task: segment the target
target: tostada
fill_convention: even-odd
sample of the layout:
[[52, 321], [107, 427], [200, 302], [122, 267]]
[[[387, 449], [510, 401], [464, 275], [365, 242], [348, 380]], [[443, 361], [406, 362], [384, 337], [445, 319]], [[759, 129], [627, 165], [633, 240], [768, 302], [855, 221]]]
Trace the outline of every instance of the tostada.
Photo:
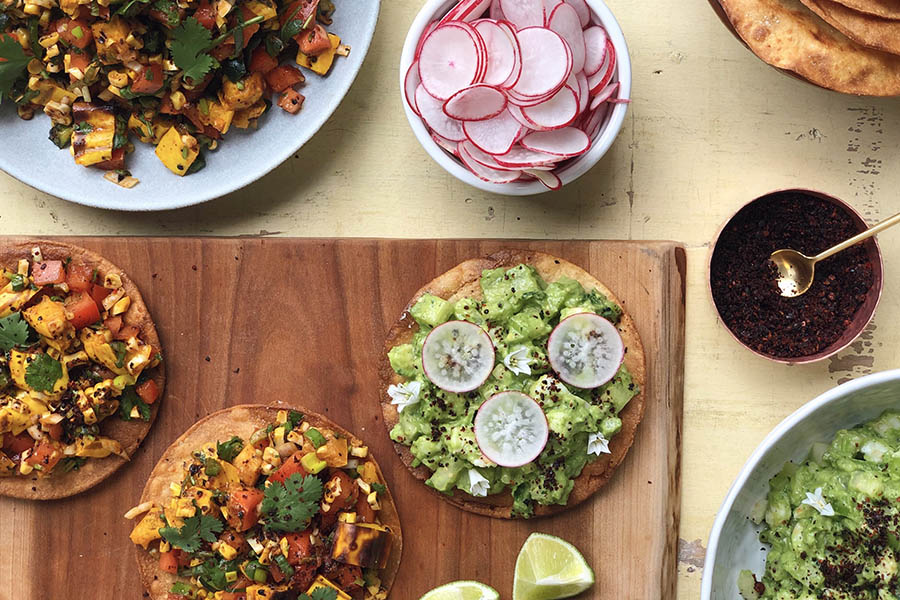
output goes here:
[[366, 446], [357, 438], [324, 417], [308, 412], [258, 405], [242, 405], [218, 411], [197, 422], [168, 448], [149, 476], [140, 504], [126, 514], [127, 519], [143, 515], [132, 530], [142, 581], [152, 599], [213, 598], [220, 600], [308, 599], [317, 600], [380, 600], [386, 598], [399, 567], [402, 539], [398, 513], [379, 467]]
[[139, 290], [124, 271], [90, 250], [58, 242], [42, 241], [0, 245], [0, 446], [0, 495], [39, 500], [70, 496], [97, 484], [123, 465], [145, 437], [157, 413], [164, 384], [160, 339]]
[[644, 409], [643, 387], [645, 370], [643, 350], [635, 325], [611, 291], [585, 270], [563, 259], [532, 251], [501, 251], [485, 258], [469, 260], [444, 273], [418, 291], [388, 335], [382, 367], [382, 405], [385, 424], [399, 454], [412, 473], [454, 505], [476, 513], [502, 518], [525, 518], [555, 513], [583, 501], [606, 483], [631, 446]]

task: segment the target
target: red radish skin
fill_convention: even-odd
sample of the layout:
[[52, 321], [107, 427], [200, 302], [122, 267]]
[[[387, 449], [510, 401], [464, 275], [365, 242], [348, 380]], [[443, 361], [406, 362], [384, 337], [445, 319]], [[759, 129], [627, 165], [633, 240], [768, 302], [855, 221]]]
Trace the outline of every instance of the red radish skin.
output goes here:
[[[613, 378], [620, 368], [625, 356], [626, 348], [619, 332], [613, 323], [601, 316], [590, 312], [583, 312], [570, 315], [559, 322], [550, 334], [547, 345], [548, 359], [553, 369], [563, 382], [581, 389], [594, 389], [606, 383]], [[599, 330], [615, 336], [617, 340], [617, 355], [605, 366], [605, 370], [599, 377], [595, 372], [595, 379], [587, 381], [577, 380], [578, 374], [566, 373], [563, 339], [562, 337], [573, 331], [572, 327], [578, 327], [577, 323], [589, 322], [593, 334]], [[595, 340], [596, 336], [590, 335], [591, 339]]]
[[607, 54], [605, 70], [603, 67], [597, 74], [588, 77], [588, 83], [592, 95], [596, 95], [610, 82], [615, 71], [616, 63], [616, 56], [609, 40], [606, 41], [609, 47]]
[[485, 83], [496, 86], [503, 86], [505, 82], [514, 76], [516, 67], [521, 68], [521, 59], [516, 57], [519, 51], [517, 40], [512, 39], [508, 34], [505, 28], [493, 21], [483, 20], [473, 25], [484, 41], [487, 49], [487, 69], [483, 79]]
[[483, 151], [490, 154], [506, 154], [518, 140], [523, 126], [514, 119], [508, 110], [491, 119], [482, 121], [462, 123], [463, 132], [466, 138]]
[[456, 21], [470, 22], [480, 17], [488, 8], [493, 0], [462, 0], [443, 17], [439, 22]]
[[558, 176], [551, 171], [545, 171], [534, 169], [525, 169], [523, 172], [534, 177], [550, 190], [554, 191], [558, 190], [562, 187], [562, 183]]
[[433, 30], [423, 44], [419, 59], [419, 71], [422, 83], [429, 94], [440, 100], [446, 100], [458, 91], [476, 82], [482, 68], [483, 56], [477, 41], [470, 31], [475, 31], [469, 26], [464, 27], [458, 23], [444, 23]]
[[413, 62], [407, 72], [404, 82], [404, 88], [406, 101], [411, 110], [417, 115], [421, 117], [421, 114], [416, 104], [415, 99], [416, 90], [421, 83], [419, 75], [418, 66], [418, 62]]
[[596, 26], [585, 30], [583, 36], [585, 44], [585, 56], [584, 73], [588, 78], [600, 71], [606, 60], [608, 35], [602, 27]]
[[506, 19], [511, 23], [519, 30], [529, 27], [543, 27], [545, 22], [543, 0], [496, 0], [500, 5], [502, 11]]
[[425, 90], [424, 85], [420, 85], [417, 89], [415, 97], [416, 105], [419, 109], [423, 120], [430, 129], [443, 137], [456, 142], [466, 139], [460, 122], [447, 116], [443, 111], [443, 102], [433, 97]]
[[[492, 339], [480, 326], [467, 321], [455, 320], [446, 322], [436, 327], [427, 335], [422, 348], [422, 364], [423, 372], [430, 381], [443, 390], [455, 393], [466, 393], [477, 389], [487, 380], [494, 366], [496, 355]], [[430, 354], [429, 347], [446, 332], [454, 327], [464, 330], [479, 337], [489, 350], [489, 357], [484, 362], [483, 377], [473, 379], [466, 386], [449, 386], [445, 380], [442, 386], [437, 373], [430, 372], [427, 359]]]
[[531, 168], [535, 166], [541, 166], [552, 165], [559, 161], [560, 157], [546, 153], [533, 151], [520, 146], [516, 146], [507, 153], [493, 157], [501, 164], [510, 167]]
[[497, 116], [506, 109], [507, 97], [502, 91], [486, 84], [477, 84], [459, 91], [453, 95], [443, 106], [444, 112], [451, 118], [463, 121], [483, 121]]
[[576, 79], [579, 87], [579, 113], [582, 114], [587, 110], [590, 102], [590, 92], [587, 79], [583, 72], [581, 72], [576, 75]]
[[[473, 424], [475, 432], [476, 442], [483, 455], [493, 462], [503, 467], [512, 468], [521, 467], [537, 459], [543, 451], [549, 438], [549, 423], [543, 410], [534, 399], [521, 392], [511, 391], [505, 391], [492, 396], [483, 403], [476, 414]], [[505, 395], [514, 395], [520, 398], [522, 402], [527, 403], [531, 413], [537, 418], [537, 426], [539, 435], [530, 451], [518, 457], [514, 460], [504, 460], [512, 457], [502, 457], [495, 453], [489, 447], [489, 440], [485, 439], [484, 435], [489, 425], [485, 420], [490, 417], [492, 410], [497, 402], [502, 402]], [[539, 419], [538, 414], [544, 418]]]
[[572, 53], [573, 59], [572, 72], [581, 72], [584, 68], [586, 57], [586, 49], [583, 31], [577, 13], [573, 7], [562, 1], [553, 11], [548, 20], [548, 27], [559, 35], [568, 45]]
[[502, 170], [493, 169], [482, 164], [475, 160], [467, 151], [465, 146], [465, 142], [460, 142], [457, 150], [462, 161], [472, 173], [484, 181], [498, 184], [509, 183], [518, 179], [521, 175], [521, 171], [515, 170]]
[[619, 86], [618, 82], [609, 84], [595, 96], [591, 102], [590, 110], [593, 110], [605, 102], [609, 101], [617, 90]]
[[588, 136], [592, 139], [598, 134], [609, 110], [609, 103], [600, 106], [592, 112], [588, 113], [589, 116], [583, 129]]
[[514, 46], [515, 54], [515, 63], [512, 74], [502, 85], [503, 88], [509, 89], [515, 86], [521, 75], [522, 67], [521, 50], [516, 33], [515, 27], [510, 23], [506, 21], [498, 21], [498, 25], [506, 32]]
[[544, 9], [545, 21], [544, 26], [549, 28], [550, 19], [552, 12], [556, 9], [559, 4], [563, 3], [563, 0], [544, 0]]
[[590, 139], [582, 130], [572, 127], [545, 132], [534, 132], [527, 135], [520, 142], [523, 147], [533, 151], [565, 158], [577, 156], [587, 151], [590, 146]]
[[443, 137], [435, 133], [431, 133], [432, 140], [446, 151], [451, 154], [458, 157], [457, 148], [458, 142], [454, 142]]

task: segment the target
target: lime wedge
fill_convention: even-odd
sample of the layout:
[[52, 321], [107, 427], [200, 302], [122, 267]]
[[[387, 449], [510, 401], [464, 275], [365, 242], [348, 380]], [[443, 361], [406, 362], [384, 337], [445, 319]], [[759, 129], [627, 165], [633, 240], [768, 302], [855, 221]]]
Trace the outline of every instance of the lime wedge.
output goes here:
[[580, 552], [571, 544], [557, 537], [540, 533], [533, 533], [528, 537], [521, 550], [516, 561], [513, 600], [552, 600], [574, 596], [590, 588], [595, 582], [594, 573]]
[[420, 600], [499, 600], [499, 595], [497, 591], [487, 585], [474, 581], [456, 581], [436, 588], [426, 593]]

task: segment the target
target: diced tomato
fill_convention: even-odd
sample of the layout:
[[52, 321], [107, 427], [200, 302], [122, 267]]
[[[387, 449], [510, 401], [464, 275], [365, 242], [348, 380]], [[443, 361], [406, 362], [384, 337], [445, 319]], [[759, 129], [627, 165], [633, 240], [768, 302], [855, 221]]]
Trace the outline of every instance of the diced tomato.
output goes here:
[[259, 505], [263, 498], [263, 492], [254, 488], [245, 488], [233, 491], [229, 494], [227, 504], [229, 516], [228, 521], [230, 525], [239, 531], [245, 531], [251, 528], [258, 522], [259, 516]]
[[[73, 51], [67, 54], [68, 58], [69, 69], [79, 69], [83, 74], [91, 61], [91, 57], [85, 52], [78, 53]], [[78, 80], [74, 73], [69, 73], [70, 81], [74, 82]]]
[[174, 106], [172, 102], [170, 93], [166, 93], [161, 100], [161, 104], [159, 110], [160, 114], [180, 114], [180, 110], [174, 108]]
[[92, 42], [92, 33], [90, 24], [86, 20], [80, 19], [72, 19], [64, 18], [58, 20], [55, 25], [56, 31], [65, 44], [82, 49], [87, 48]]
[[281, 583], [285, 578], [284, 574], [278, 566], [274, 563], [269, 565], [269, 571], [271, 576], [275, 583]]
[[288, 552], [286, 557], [289, 564], [294, 565], [300, 564], [306, 558], [312, 556], [312, 547], [309, 530], [297, 533], [289, 533], [285, 535], [288, 545]]
[[246, 600], [246, 593], [221, 591], [216, 593], [215, 600]]
[[168, 573], [177, 574], [178, 570], [178, 555], [181, 551], [178, 549], [173, 549], [166, 552], [160, 552], [159, 566], [162, 571]]
[[219, 541], [227, 544], [240, 553], [245, 543], [244, 537], [241, 534], [231, 530], [227, 530], [219, 536]]
[[58, 284], [62, 283], [66, 281], [66, 275], [64, 266], [62, 260], [50, 260], [42, 262], [35, 263], [32, 268], [32, 277], [35, 284], [40, 286]]
[[280, 482], [282, 483], [292, 475], [298, 472], [301, 476], [305, 476], [309, 473], [302, 467], [301, 459], [303, 454], [302, 451], [298, 451], [283, 462], [282, 466], [269, 476], [269, 481]]
[[356, 504], [359, 493], [359, 488], [354, 480], [342, 469], [331, 469], [329, 482], [336, 478], [340, 481], [341, 491], [332, 503], [332, 511], [338, 511], [347, 510]]
[[149, 379], [136, 386], [135, 390], [139, 397], [147, 404], [153, 404], [159, 398], [159, 389], [154, 379]]
[[15, 436], [10, 433], [3, 434], [3, 438], [2, 449], [11, 456], [20, 455], [25, 451], [34, 447], [35, 441], [27, 432], [23, 432]]
[[183, 105], [181, 113], [191, 121], [193, 125], [205, 135], [213, 139], [221, 139], [221, 133], [216, 129], [210, 125], [205, 125], [201, 119], [201, 114], [197, 105], [192, 103]]
[[49, 437], [54, 440], [59, 441], [62, 437], [63, 433], [63, 429], [61, 423], [56, 423], [48, 426], [47, 429]]
[[216, 60], [222, 61], [234, 54], [235, 42], [233, 38], [229, 38], [209, 52]]
[[368, 523], [375, 523], [375, 512], [368, 503], [367, 496], [364, 494], [359, 494], [356, 503], [356, 507], [355, 509], [357, 522]]
[[278, 104], [282, 109], [291, 114], [296, 114], [302, 107], [305, 97], [292, 88], [289, 88], [281, 92]]
[[131, 89], [134, 93], [143, 94], [154, 94], [160, 90], [164, 84], [163, 72], [161, 64], [152, 64], [145, 67], [136, 77], [131, 85]]
[[66, 298], [65, 303], [66, 312], [73, 313], [69, 320], [76, 330], [81, 329], [90, 325], [96, 323], [100, 320], [100, 312], [96, 303], [89, 294], [83, 292], [79, 292]]
[[212, 30], [215, 26], [215, 11], [207, 0], [202, 0], [198, 5], [193, 15], [201, 25], [210, 30]]
[[103, 301], [112, 291], [100, 285], [93, 284], [91, 288], [90, 294], [93, 299], [97, 304], [98, 306], [102, 306]]
[[119, 330], [114, 336], [114, 339], [121, 341], [127, 341], [134, 337], [138, 337], [141, 332], [138, 326], [132, 325], [123, 325]]
[[75, 291], [90, 291], [92, 283], [94, 272], [93, 268], [87, 264], [79, 263], [70, 263], [66, 269], [67, 275], [66, 283], [68, 284], [70, 290]]
[[264, 75], [278, 66], [278, 61], [268, 53], [264, 45], [260, 45], [252, 53], [248, 68], [251, 73], [256, 72], [262, 73]]
[[279, 20], [282, 27], [293, 15], [293, 20], [304, 23], [317, 11], [319, 0], [296, 0], [289, 6], [287, 10], [282, 12], [279, 16]]
[[113, 150], [110, 159], [96, 163], [91, 166], [104, 170], [119, 170], [125, 168], [125, 148], [121, 147]]
[[104, 322], [104, 326], [109, 329], [114, 338], [120, 330], [122, 326], [123, 321], [121, 316], [107, 318]]
[[198, 83], [192, 83], [193, 87], [189, 89], [185, 87], [181, 89], [188, 101], [193, 102], [204, 96], [206, 89], [212, 81], [212, 80], [216, 72], [210, 72]]
[[304, 77], [298, 68], [287, 65], [281, 65], [268, 72], [265, 76], [268, 85], [274, 92], [279, 93], [295, 85], [304, 81]]
[[42, 471], [47, 472], [51, 470], [63, 457], [63, 453], [48, 441], [42, 440], [35, 446], [32, 454], [26, 459], [26, 463], [35, 466], [40, 465]]
[[324, 27], [319, 24], [315, 25], [302, 31], [294, 37], [298, 44], [300, 51], [307, 56], [317, 56], [322, 53], [331, 48], [331, 42]]

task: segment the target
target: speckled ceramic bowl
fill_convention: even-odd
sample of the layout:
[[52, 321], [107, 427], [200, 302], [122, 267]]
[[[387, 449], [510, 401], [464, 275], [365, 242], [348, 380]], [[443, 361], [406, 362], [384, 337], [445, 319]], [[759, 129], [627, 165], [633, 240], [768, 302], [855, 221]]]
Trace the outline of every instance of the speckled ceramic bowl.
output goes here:
[[716, 517], [710, 536], [705, 560], [701, 591], [701, 600], [741, 600], [736, 583], [739, 571], [748, 569], [759, 575], [764, 567], [766, 554], [758, 538], [760, 528], [750, 520], [749, 515], [755, 504], [767, 496], [769, 479], [778, 473], [786, 462], [804, 460], [815, 442], [830, 442], [837, 431], [855, 426], [878, 417], [884, 410], [897, 408], [900, 403], [900, 370], [892, 370], [863, 377], [836, 387], [803, 406], [778, 425], [761, 443], [744, 466], [728, 493]]
[[260, 119], [258, 130], [231, 129], [215, 151], [206, 153], [207, 166], [203, 170], [185, 177], [178, 177], [165, 168], [155, 155], [152, 146], [135, 141], [136, 152], [128, 157], [127, 167], [141, 183], [132, 189], [125, 189], [104, 180], [102, 171], [76, 165], [68, 150], [58, 150], [47, 138], [52, 123], [39, 111], [31, 121], [23, 121], [17, 117], [14, 105], [10, 101], [0, 104], [0, 169], [34, 188], [76, 203], [108, 209], [138, 211], [173, 209], [196, 204], [224, 195], [247, 185], [265, 175], [301, 148], [322, 126], [336, 109], [354, 81], [368, 50], [377, 22], [380, 0], [338, 0], [332, 29], [351, 47], [350, 56], [339, 59], [326, 77], [309, 75], [300, 91], [306, 98], [302, 110], [296, 115], [290, 115], [276, 106]]

